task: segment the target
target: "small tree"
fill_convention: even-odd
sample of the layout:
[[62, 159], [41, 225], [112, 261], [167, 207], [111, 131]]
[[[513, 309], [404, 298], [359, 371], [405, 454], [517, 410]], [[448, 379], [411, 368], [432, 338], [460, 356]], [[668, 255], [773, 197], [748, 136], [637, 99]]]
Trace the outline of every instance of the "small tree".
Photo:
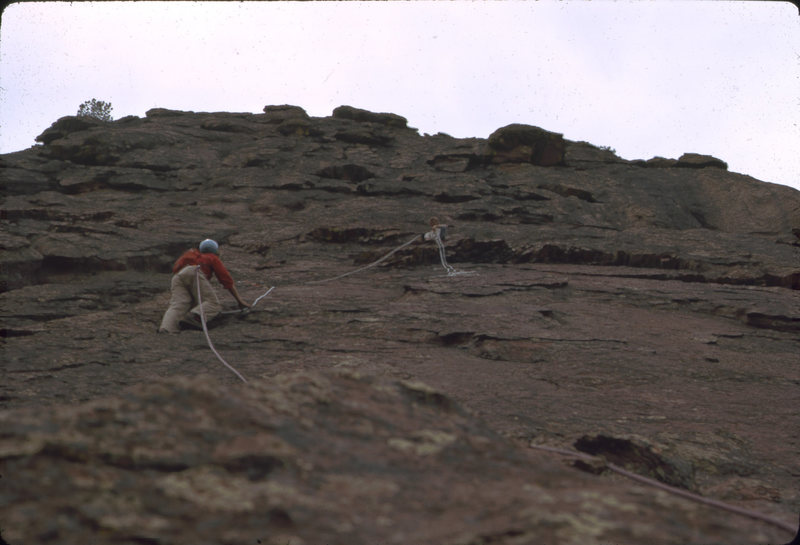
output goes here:
[[111, 103], [103, 101], [99, 101], [93, 98], [89, 101], [82, 103], [78, 109], [77, 116], [82, 117], [92, 117], [102, 121], [113, 121], [111, 114], [112, 107]]

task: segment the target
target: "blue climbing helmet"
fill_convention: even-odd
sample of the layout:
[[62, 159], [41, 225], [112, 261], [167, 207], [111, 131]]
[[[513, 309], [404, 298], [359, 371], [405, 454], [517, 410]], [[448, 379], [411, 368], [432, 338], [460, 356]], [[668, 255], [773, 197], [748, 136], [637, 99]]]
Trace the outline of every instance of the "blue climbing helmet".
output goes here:
[[219, 247], [217, 243], [213, 240], [209, 239], [204, 239], [199, 245], [199, 251], [202, 253], [209, 253], [218, 254]]

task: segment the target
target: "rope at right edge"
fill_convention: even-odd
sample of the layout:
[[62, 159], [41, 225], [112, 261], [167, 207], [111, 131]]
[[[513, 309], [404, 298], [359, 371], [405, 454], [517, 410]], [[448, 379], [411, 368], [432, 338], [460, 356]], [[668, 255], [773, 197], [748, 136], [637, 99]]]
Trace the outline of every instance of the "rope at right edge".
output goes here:
[[684, 498], [767, 523], [790, 532], [795, 532], [794, 527], [780, 520], [765, 514], [732, 505], [696, 494], [626, 470], [602, 458], [566, 449], [530, 444], [529, 448], [576, 458], [586, 461], [600, 464], [604, 467], [628, 478]]

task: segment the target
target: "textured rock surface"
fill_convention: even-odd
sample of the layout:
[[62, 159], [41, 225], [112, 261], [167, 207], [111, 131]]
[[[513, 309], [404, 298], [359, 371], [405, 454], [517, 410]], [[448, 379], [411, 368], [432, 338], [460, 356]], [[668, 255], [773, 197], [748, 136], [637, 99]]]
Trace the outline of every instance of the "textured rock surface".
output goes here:
[[[0, 533], [10, 543], [531, 543], [785, 543], [792, 535], [779, 529], [652, 491], [616, 477], [584, 473], [552, 455], [526, 449], [530, 442], [585, 450], [668, 483], [793, 522], [800, 508], [798, 385], [800, 342], [800, 192], [726, 171], [724, 161], [690, 152], [677, 159], [626, 161], [588, 143], [572, 142], [536, 127], [506, 126], [488, 140], [419, 135], [401, 116], [342, 106], [331, 117], [313, 118], [296, 106], [266, 106], [263, 114], [196, 113], [157, 109], [108, 124], [64, 117], [40, 136], [41, 146], [0, 157], [3, 186], [3, 360], [0, 393]], [[216, 347], [250, 382], [244, 385], [217, 361], [199, 331], [164, 337], [154, 332], [168, 299], [169, 267], [179, 252], [208, 235], [222, 242], [222, 256], [248, 301], [277, 286], [251, 313], [224, 315], [210, 331]], [[430, 215], [449, 223], [446, 254], [450, 264], [471, 274], [447, 276], [434, 243], [414, 242], [375, 267], [332, 281], [321, 282], [370, 264], [427, 229]], [[563, 158], [542, 162], [532, 134], [563, 147]]]

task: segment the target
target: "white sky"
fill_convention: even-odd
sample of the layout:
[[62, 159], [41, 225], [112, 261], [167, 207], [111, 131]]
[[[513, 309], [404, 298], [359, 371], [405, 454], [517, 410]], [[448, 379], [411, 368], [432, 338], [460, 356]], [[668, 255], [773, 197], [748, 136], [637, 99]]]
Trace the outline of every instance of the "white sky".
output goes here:
[[75, 114], [81, 102], [94, 98], [112, 103], [114, 118], [143, 114], [152, 107], [197, 111], [261, 112], [265, 105], [295, 104], [314, 116], [328, 116], [339, 104], [400, 115], [422, 133], [485, 138], [497, 128], [512, 123], [526, 123], [564, 134], [567, 139], [612, 147], [625, 159], [676, 158], [685, 152], [707, 153], [726, 161], [732, 171], [800, 189], [800, 21], [798, 8], [787, 2], [728, 1], [543, 1], [533, 2], [45, 2], [12, 4], [3, 12], [0, 33], [0, 154], [28, 148], [39, 134], [60, 117]]

